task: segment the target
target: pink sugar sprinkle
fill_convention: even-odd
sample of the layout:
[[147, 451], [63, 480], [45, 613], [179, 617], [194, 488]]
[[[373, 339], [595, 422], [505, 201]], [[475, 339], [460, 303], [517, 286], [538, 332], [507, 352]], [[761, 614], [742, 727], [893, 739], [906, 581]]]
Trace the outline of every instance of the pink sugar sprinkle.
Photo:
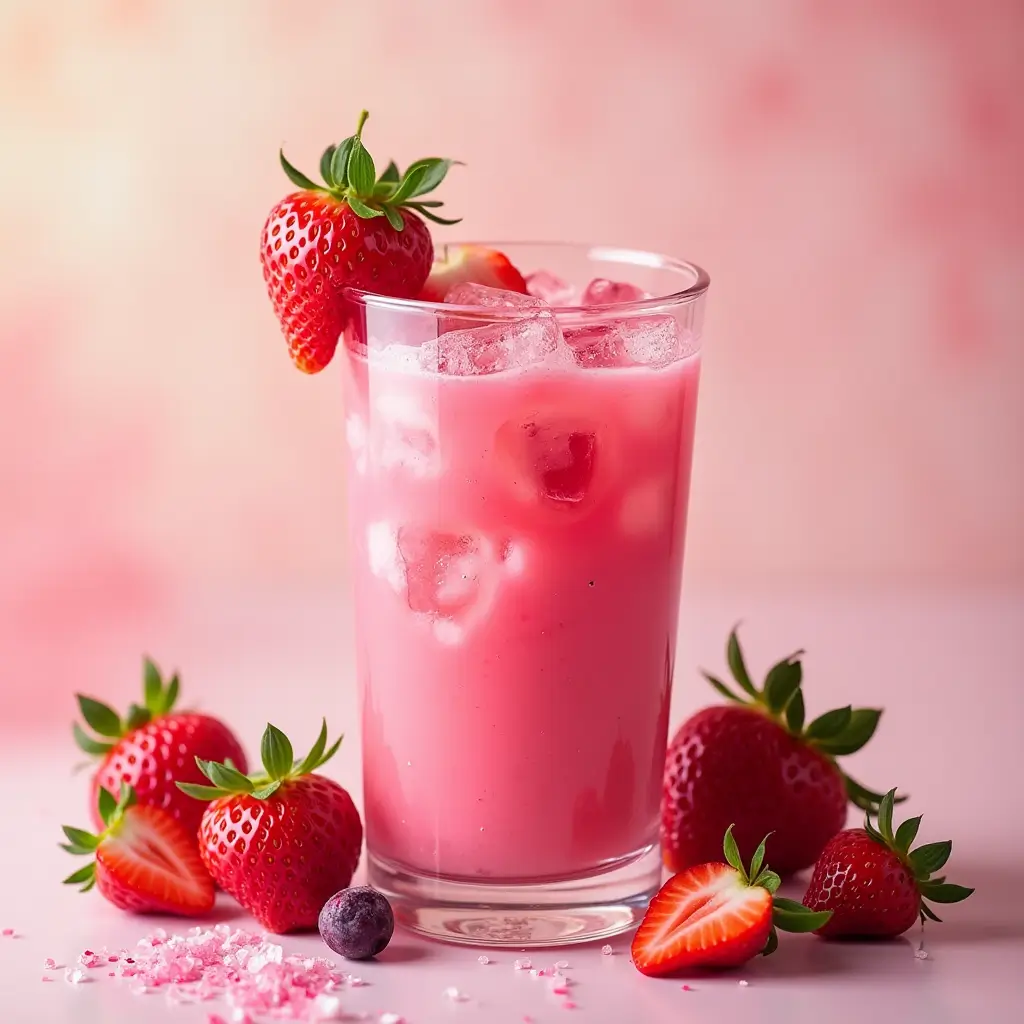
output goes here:
[[482, 955], [478, 957], [478, 962], [482, 965], [487, 965], [491, 963], [490, 959], [487, 955]]
[[608, 956], [613, 955], [614, 949], [610, 944], [606, 944], [602, 947], [601, 951], [603, 955]]
[[52, 982], [53, 978], [49, 976], [45, 975], [41, 976], [41, 981], [44, 982]]
[[682, 986], [682, 990], [685, 991], [693, 991], [693, 990], [689, 984], [683, 984]]
[[208, 1018], [208, 1024], [227, 1024], [223, 1017], [217, 1014], [210, 1014]]
[[109, 977], [114, 977], [116, 976], [116, 972], [112, 971], [108, 972], [108, 974]]
[[514, 969], [518, 971], [523, 970], [530, 970], [532, 967], [532, 963], [527, 957], [522, 959], [516, 959], [514, 962]]
[[569, 995], [569, 989], [564, 985], [557, 985], [551, 989], [553, 994], [558, 995]]
[[566, 1000], [566, 1001], [562, 1003], [562, 1008], [568, 1010], [572, 1010], [577, 1008], [576, 1004], [570, 1000]]
[[57, 969], [57, 964], [55, 960], [51, 958], [45, 958], [43, 965], [44, 969], [50, 971]]
[[399, 1014], [388, 1012], [380, 1014], [378, 1024], [404, 1024], [404, 1019]]
[[738, 984], [742, 987], [747, 987], [749, 984], [749, 982], [745, 980], [740, 980]]
[[1, 934], [5, 937], [10, 937], [14, 936], [15, 932], [14, 928], [8, 928], [3, 929]]
[[65, 972], [65, 980], [70, 984], [79, 984], [86, 980], [85, 972], [77, 968], [67, 968]]

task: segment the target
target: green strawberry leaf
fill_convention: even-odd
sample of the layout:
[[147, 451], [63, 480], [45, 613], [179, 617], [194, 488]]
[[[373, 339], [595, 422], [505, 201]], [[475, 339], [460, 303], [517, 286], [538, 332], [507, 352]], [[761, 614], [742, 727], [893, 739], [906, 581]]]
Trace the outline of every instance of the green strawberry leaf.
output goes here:
[[162, 714], [168, 714], [172, 710], [176, 703], [179, 694], [180, 686], [180, 678], [178, 673], [174, 673], [164, 693], [162, 705]]
[[378, 181], [382, 183], [398, 183], [402, 177], [395, 162], [392, 159], [380, 176]]
[[357, 214], [360, 218], [367, 219], [384, 216], [383, 210], [375, 209], [369, 206], [355, 195], [350, 195], [346, 197], [346, 201], [353, 212]]
[[399, 209], [390, 205], [384, 205], [382, 208], [385, 216], [392, 228], [399, 232], [404, 229], [405, 223], [403, 216]]
[[757, 877], [754, 884], [766, 889], [773, 895], [781, 885], [781, 878], [777, 873], [769, 869], [765, 868]]
[[74, 872], [63, 880], [63, 884], [78, 885], [89, 881], [93, 879], [95, 872], [95, 863], [89, 863]]
[[773, 927], [770, 931], [766, 944], [760, 955], [767, 957], [774, 953], [778, 947], [778, 939], [777, 930]]
[[321, 176], [328, 187], [334, 187], [336, 183], [333, 178], [332, 169], [332, 160], [336, 147], [333, 143], [325, 149], [320, 160], [320, 170]]
[[314, 771], [318, 768], [332, 759], [339, 749], [345, 735], [342, 735], [324, 752], [310, 771]]
[[[261, 756], [264, 767], [271, 780], [279, 780], [285, 778], [291, 773], [294, 766], [294, 753], [291, 743], [285, 734], [273, 725], [268, 723], [261, 741]], [[236, 770], [235, 775], [243, 777]]]
[[902, 855], [906, 856], [918, 832], [922, 817], [921, 815], [905, 820], [898, 828], [895, 835], [895, 844], [898, 850]]
[[936, 923], [942, 923], [942, 919], [938, 917], [928, 905], [922, 901], [920, 908], [922, 926], [926, 918]]
[[847, 728], [852, 716], [852, 706], [849, 705], [826, 712], [812, 721], [807, 727], [805, 734], [808, 740], [829, 739], [839, 735]]
[[99, 786], [97, 795], [99, 816], [105, 825], [109, 824], [117, 808], [117, 800], [105, 787]]
[[777, 714], [782, 711], [801, 684], [802, 678], [802, 667], [798, 657], [804, 652], [796, 652], [788, 658], [779, 662], [768, 671], [764, 686], [764, 699], [771, 711]]
[[144, 657], [144, 705], [154, 716], [160, 714], [162, 710], [163, 686], [161, 675], [156, 665], [149, 657]]
[[746, 878], [746, 873], [743, 864], [735, 839], [732, 833], [734, 825], [730, 825], [725, 833], [723, 844], [724, 855], [727, 863], [738, 871]]
[[764, 862], [766, 847], [768, 835], [761, 842], [755, 851], [750, 865], [749, 878], [756, 879], [760, 873]]
[[76, 745], [87, 754], [94, 755], [104, 755], [110, 752], [114, 747], [114, 743], [101, 742], [90, 737], [81, 727], [76, 721], [73, 725], [73, 734]]
[[107, 705], [86, 696], [80, 694], [76, 695], [78, 704], [83, 717], [92, 730], [101, 736], [119, 739], [122, 734], [122, 726], [118, 715]]
[[376, 181], [376, 171], [372, 157], [357, 136], [352, 143], [347, 167], [348, 187], [354, 191], [358, 196], [371, 195]]
[[348, 162], [355, 139], [354, 136], [345, 139], [335, 147], [332, 156], [330, 170], [330, 181], [334, 188], [343, 189], [348, 186]]
[[253, 790], [252, 796], [259, 800], [266, 800], [276, 792], [281, 787], [281, 780], [274, 780], [265, 786]]
[[445, 226], [451, 226], [461, 222], [461, 218], [449, 219], [441, 217], [424, 208], [424, 204], [419, 202], [407, 202], [405, 205], [417, 211], [420, 215], [433, 222]]
[[420, 183], [426, 172], [425, 167], [409, 168], [389, 197], [389, 202], [397, 205], [403, 202], [408, 198], [415, 194], [415, 190]]
[[68, 826], [62, 826], [63, 832], [72, 845], [83, 849], [87, 852], [94, 850], [99, 846], [100, 840], [99, 836], [94, 835], [84, 830]]
[[315, 770], [324, 754], [328, 734], [326, 720], [323, 718], [320, 732], [314, 744], [294, 773], [299, 776], [308, 774]]
[[415, 196], [424, 195], [436, 189], [442, 182], [451, 166], [458, 164], [458, 161], [436, 158], [425, 158], [410, 165], [406, 172], [406, 178], [413, 172], [422, 169], [423, 173], [411, 195]]
[[207, 778], [218, 788], [233, 793], [251, 793], [254, 787], [250, 779], [235, 769], [216, 762], [208, 761], [196, 757], [196, 764]]
[[946, 863], [951, 853], [952, 841], [943, 841], [922, 845], [910, 853], [910, 863], [917, 876], [928, 876], [941, 869]]
[[785, 713], [787, 727], [793, 734], [798, 736], [802, 734], [805, 716], [805, 706], [801, 688], [798, 688], [786, 706]]
[[207, 801], [215, 800], [232, 794], [225, 790], [218, 787], [190, 783], [176, 782], [175, 784], [178, 789], [187, 795], [196, 799]]
[[290, 164], [284, 155], [283, 150], [279, 150], [279, 157], [282, 168], [289, 179], [294, 184], [301, 189], [308, 190], [319, 190], [316, 184]]
[[148, 708], [133, 703], [129, 707], [128, 711], [125, 717], [125, 731], [134, 731], [150, 721], [152, 716]]
[[949, 904], [959, 902], [969, 897], [975, 890], [970, 888], [950, 883], [936, 884], [932, 882], [925, 882], [920, 884], [921, 893], [924, 898], [937, 903]]
[[819, 749], [834, 756], [841, 756], [854, 753], [862, 748], [872, 737], [878, 725], [882, 713], [881, 709], [858, 708], [853, 710], [849, 722], [842, 732], [837, 735], [816, 743]]
[[701, 669], [701, 673], [708, 682], [724, 697], [730, 701], [742, 704], [746, 703], [742, 698], [731, 691], [720, 679]]
[[885, 794], [879, 805], [877, 820], [877, 829], [890, 847], [895, 844], [895, 840], [892, 827], [894, 803], [896, 790], [892, 789]]
[[832, 915], [832, 911], [813, 911], [799, 903], [795, 901], [780, 897], [773, 897], [772, 919], [774, 926], [780, 930], [799, 933], [816, 931], [829, 921]]
[[746, 666], [738, 638], [738, 632], [739, 624], [732, 629], [727, 642], [727, 662], [734, 679], [748, 695], [755, 698], [759, 696], [757, 689], [752, 681]]

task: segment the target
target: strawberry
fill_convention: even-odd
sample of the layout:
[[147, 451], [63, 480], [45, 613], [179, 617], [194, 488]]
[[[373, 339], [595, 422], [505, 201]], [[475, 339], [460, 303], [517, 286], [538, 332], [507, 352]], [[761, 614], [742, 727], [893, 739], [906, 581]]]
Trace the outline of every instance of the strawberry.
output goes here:
[[440, 255], [436, 256], [428, 278], [418, 297], [426, 301], [443, 302], [451, 290], [459, 284], [473, 283], [519, 293], [527, 293], [527, 285], [522, 275], [505, 255], [499, 251], [476, 245], [445, 245]]
[[697, 865], [670, 878], [654, 897], [634, 937], [631, 950], [634, 965], [644, 974], [654, 976], [675, 973], [685, 968], [706, 967], [722, 968], [739, 966], [758, 954], [769, 955], [778, 947], [776, 930], [799, 932], [813, 931], [828, 923], [829, 912], [812, 912], [797, 902], [773, 896], [781, 882], [779, 875], [764, 866], [765, 842], [761, 842], [753, 856], [749, 871], [745, 868], [730, 826], [726, 831], [723, 844], [726, 863], [714, 862]]
[[100, 789], [118, 792], [123, 782], [134, 788], [139, 803], [164, 809], [194, 837], [202, 816], [202, 808], [182, 794], [175, 786], [175, 780], [202, 782], [203, 777], [195, 765], [195, 757], [230, 761], [243, 772], [247, 767], [244, 751], [233, 733], [219, 719], [199, 713], [173, 710], [179, 694], [179, 678], [177, 674], [165, 683], [156, 665], [147, 658], [144, 662], [144, 705], [132, 704], [123, 720], [107, 705], [81, 694], [75, 696], [86, 723], [97, 736], [90, 736], [77, 722], [73, 726], [75, 741], [82, 750], [101, 759], [92, 781], [92, 812], [94, 825], [99, 829], [104, 823], [97, 811]]
[[363, 110], [354, 135], [324, 150], [319, 166], [325, 185], [319, 185], [294, 168], [280, 152], [280, 161], [287, 177], [301, 190], [288, 195], [271, 210], [263, 229], [260, 250], [264, 279], [295, 364], [306, 373], [317, 373], [329, 363], [346, 322], [345, 288], [353, 288], [401, 298], [415, 297], [428, 277], [433, 255], [432, 240], [421, 216], [440, 224], [457, 224], [432, 212], [442, 203], [422, 198], [441, 183], [453, 161], [433, 157], [416, 161], [402, 175], [392, 162], [378, 179], [374, 162], [360, 138], [368, 113]]
[[863, 828], [844, 830], [830, 840], [816, 863], [804, 902], [814, 910], [832, 910], [832, 918], [816, 932], [824, 937], [892, 937], [902, 934], [918, 920], [940, 921], [927, 902], [954, 903], [966, 899], [975, 890], [931, 877], [946, 864], [952, 849], [951, 841], [929, 843], [910, 850], [921, 822], [921, 815], [906, 820], [893, 833], [894, 788], [881, 799], [875, 828], [868, 814]]
[[703, 709], [681, 725], [668, 748], [663, 788], [661, 832], [664, 863], [673, 873], [716, 857], [722, 831], [734, 820], [738, 844], [750, 849], [760, 836], [771, 833], [771, 856], [776, 869], [784, 876], [812, 865], [829, 839], [845, 826], [848, 800], [865, 810], [874, 809], [882, 796], [861, 786], [840, 770], [834, 758], [860, 750], [874, 734], [882, 711], [847, 706], [821, 715], [805, 727], [800, 651], [781, 661], [769, 671], [762, 690], [755, 687], [746, 668], [735, 629], [727, 644], [727, 661], [743, 697], [706, 672], [707, 680], [732, 703]]
[[203, 815], [199, 835], [201, 856], [212, 877], [268, 930], [277, 933], [316, 928], [321, 908], [330, 896], [349, 885], [359, 859], [363, 827], [350, 795], [336, 782], [313, 772], [333, 757], [342, 739], [325, 751], [328, 730], [325, 722], [313, 747], [300, 764], [295, 762], [291, 743], [281, 731], [268, 724], [260, 745], [265, 772], [250, 778], [227, 764], [198, 760], [199, 767], [212, 785], [180, 783], [179, 788], [192, 797], [210, 802]]
[[122, 783], [117, 801], [105, 788], [98, 791], [97, 808], [103, 827], [98, 835], [65, 825], [63, 829], [68, 842], [61, 847], [74, 855], [94, 855], [94, 860], [65, 879], [65, 884], [78, 884], [84, 893], [95, 885], [106, 899], [121, 909], [136, 912], [161, 912], [191, 916], [202, 915], [212, 910], [215, 898], [214, 884], [198, 856], [194, 837], [170, 814], [155, 807], [137, 804], [134, 789]]

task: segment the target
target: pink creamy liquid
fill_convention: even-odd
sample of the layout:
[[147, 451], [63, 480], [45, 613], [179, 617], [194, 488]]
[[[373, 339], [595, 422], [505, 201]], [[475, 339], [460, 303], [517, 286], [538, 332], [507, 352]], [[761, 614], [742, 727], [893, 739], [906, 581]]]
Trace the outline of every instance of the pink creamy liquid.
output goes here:
[[345, 387], [359, 672], [363, 697], [364, 791], [368, 847], [373, 856], [419, 873], [485, 882], [533, 882], [582, 876], [627, 861], [656, 842], [700, 357], [696, 352], [660, 368], [547, 368], [459, 377], [379, 366], [345, 349]]

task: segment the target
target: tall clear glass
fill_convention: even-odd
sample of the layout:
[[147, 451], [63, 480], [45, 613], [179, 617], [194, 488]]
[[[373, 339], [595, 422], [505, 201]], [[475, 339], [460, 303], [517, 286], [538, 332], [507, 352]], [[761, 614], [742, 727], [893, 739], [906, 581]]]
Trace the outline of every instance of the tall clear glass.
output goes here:
[[555, 244], [499, 245], [524, 272], [544, 268], [576, 288], [549, 297], [567, 303], [593, 278], [632, 282], [652, 297], [610, 306], [480, 307], [408, 301], [355, 292], [343, 352], [352, 552], [361, 697], [365, 811], [370, 882], [389, 896], [403, 925], [437, 938], [480, 945], [550, 945], [605, 937], [634, 925], [659, 885], [658, 815], [677, 624], [707, 273], [690, 263], [630, 250]]

